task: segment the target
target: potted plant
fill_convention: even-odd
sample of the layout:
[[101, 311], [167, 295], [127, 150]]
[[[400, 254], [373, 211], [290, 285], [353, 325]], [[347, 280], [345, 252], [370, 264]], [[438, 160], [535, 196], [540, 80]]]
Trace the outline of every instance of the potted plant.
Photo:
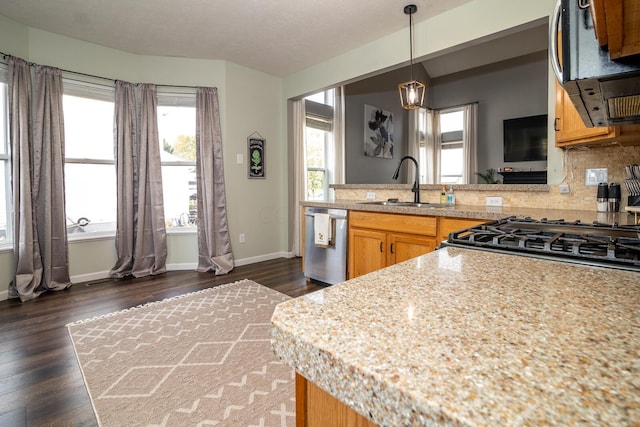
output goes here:
[[496, 175], [496, 170], [492, 168], [488, 169], [484, 172], [476, 172], [477, 175], [483, 179], [485, 183], [490, 184], [498, 184], [500, 183], [499, 179]]

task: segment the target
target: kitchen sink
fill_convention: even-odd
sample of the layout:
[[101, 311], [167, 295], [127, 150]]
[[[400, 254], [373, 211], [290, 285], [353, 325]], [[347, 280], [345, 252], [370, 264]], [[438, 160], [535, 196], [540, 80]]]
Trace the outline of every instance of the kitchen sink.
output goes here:
[[449, 206], [445, 204], [433, 203], [420, 203], [412, 202], [390, 201], [372, 201], [370, 202], [357, 202], [360, 204], [365, 204], [385, 206], [402, 207], [408, 207], [429, 208], [445, 208]]

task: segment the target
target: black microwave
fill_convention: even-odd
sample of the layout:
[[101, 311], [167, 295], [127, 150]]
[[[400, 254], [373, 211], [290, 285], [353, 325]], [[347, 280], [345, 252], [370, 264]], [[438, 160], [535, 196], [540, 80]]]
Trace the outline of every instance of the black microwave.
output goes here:
[[[550, 51], [551, 61], [556, 77], [567, 93], [587, 127], [597, 127], [632, 124], [640, 124], [640, 55], [629, 56], [623, 59], [611, 60], [607, 49], [600, 46], [596, 38], [588, 0], [559, 0], [550, 25]], [[562, 68], [558, 63], [557, 30], [561, 30], [562, 44]]]

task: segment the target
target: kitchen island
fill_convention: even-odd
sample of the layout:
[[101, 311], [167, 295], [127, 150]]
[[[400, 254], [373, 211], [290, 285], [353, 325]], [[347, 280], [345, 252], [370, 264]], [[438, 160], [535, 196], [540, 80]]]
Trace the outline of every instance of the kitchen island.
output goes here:
[[449, 247], [278, 305], [272, 319], [272, 345], [277, 355], [309, 381], [376, 424], [387, 426], [424, 425], [635, 425], [640, 416], [640, 275], [634, 272], [474, 250]]

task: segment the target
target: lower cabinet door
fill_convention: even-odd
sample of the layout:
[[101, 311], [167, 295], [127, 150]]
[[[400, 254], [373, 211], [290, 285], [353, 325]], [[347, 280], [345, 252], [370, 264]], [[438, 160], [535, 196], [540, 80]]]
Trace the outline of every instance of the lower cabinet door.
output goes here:
[[349, 255], [349, 279], [354, 278], [380, 269], [386, 266], [386, 233], [381, 231], [372, 230], [366, 229], [350, 228], [348, 241], [350, 246]]
[[420, 236], [394, 233], [390, 233], [387, 235], [388, 239], [388, 264], [390, 265], [402, 262], [415, 257], [420, 256], [433, 251], [436, 246], [436, 239], [433, 237]]

